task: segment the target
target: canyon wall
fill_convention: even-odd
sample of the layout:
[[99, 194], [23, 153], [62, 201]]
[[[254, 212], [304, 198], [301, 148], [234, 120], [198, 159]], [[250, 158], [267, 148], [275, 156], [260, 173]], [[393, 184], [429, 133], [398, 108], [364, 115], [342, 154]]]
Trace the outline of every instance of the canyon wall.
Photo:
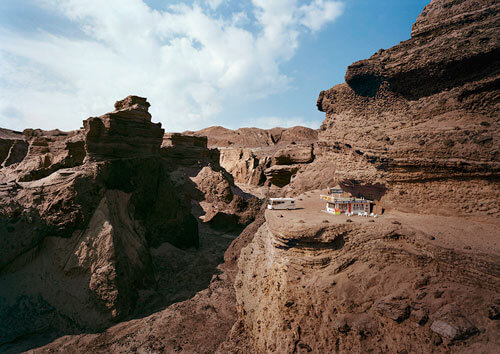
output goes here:
[[208, 146], [214, 147], [220, 150], [220, 165], [233, 176], [235, 182], [242, 185], [246, 185], [250, 188], [261, 186], [278, 189], [288, 185], [299, 169], [314, 161], [315, 155], [315, 146], [318, 136], [317, 130], [299, 126], [288, 128], [275, 128], [267, 130], [256, 128], [241, 128], [237, 130], [232, 130], [215, 126], [195, 132], [185, 132], [185, 134], [208, 136]]
[[[220, 354], [230, 349], [242, 352], [392, 352], [496, 352], [500, 346], [497, 337], [500, 281], [498, 235], [500, 206], [499, 97], [500, 4], [494, 1], [433, 0], [423, 11], [413, 26], [412, 38], [348, 67], [344, 83], [321, 93], [316, 106], [326, 114], [315, 148], [315, 160], [299, 170], [282, 192], [296, 197], [297, 211], [266, 211], [265, 220], [250, 244], [241, 251], [235, 282], [238, 318], [228, 338], [219, 348]], [[375, 219], [333, 217], [317, 212], [324, 207], [317, 199], [322, 189], [336, 185], [354, 194], [375, 200], [384, 217]]]
[[[232, 184], [232, 180], [256, 186], [267, 183], [279, 189], [279, 193], [296, 196], [296, 210], [263, 210], [231, 245], [208, 288], [189, 299], [146, 317], [114, 325], [101, 333], [62, 337], [34, 352], [73, 351], [215, 352], [268, 353], [380, 352], [397, 353], [420, 352], [498, 352], [500, 309], [500, 246], [498, 242], [500, 204], [499, 171], [499, 114], [498, 63], [500, 4], [491, 0], [433, 0], [418, 17], [410, 39], [348, 67], [345, 83], [320, 93], [317, 105], [327, 115], [316, 140], [315, 131], [303, 139], [282, 140], [286, 130], [228, 130], [218, 127], [184, 135], [207, 135], [208, 148], [195, 138], [165, 136], [159, 152], [175, 191], [190, 200], [194, 212], [221, 227], [229, 222], [240, 225], [248, 222], [245, 209], [253, 206], [252, 200]], [[79, 195], [96, 208], [74, 214], [75, 226], [82, 217], [106, 230], [126, 214], [123, 205], [134, 198], [134, 187], [106, 189], [99, 198], [85, 188]], [[325, 187], [337, 186], [375, 201], [384, 214], [378, 218], [334, 216], [319, 212], [325, 205], [318, 197]], [[109, 309], [122, 309], [112, 282], [96, 288]], [[150, 266], [140, 247], [132, 247], [129, 272]], [[192, 159], [199, 153], [208, 159], [198, 165], [175, 162], [185, 155]], [[1, 135], [10, 152], [19, 139], [18, 132]], [[90, 240], [79, 244], [77, 255], [89, 254]], [[15, 181], [0, 188], [25, 188], [29, 182]], [[24, 258], [14, 255], [15, 262], [37, 259], [35, 254]], [[67, 215], [71, 215], [71, 203], [61, 202]], [[222, 147], [220, 155], [208, 149], [213, 146]], [[171, 150], [176, 141], [185, 151]], [[138, 144], [149, 154], [145, 139]], [[77, 267], [72, 251], [69, 264]], [[165, 221], [152, 216], [151, 223]], [[219, 159], [228, 171], [216, 165]], [[44, 312], [46, 307], [38, 306], [35, 311]], [[58, 213], [50, 220], [57, 225]], [[118, 224], [131, 225], [128, 218]], [[233, 217], [224, 209], [235, 210]], [[148, 243], [157, 239], [144, 237]], [[123, 237], [134, 238], [125, 231]]]
[[[170, 265], [181, 250], [196, 249], [200, 246], [199, 228], [204, 221], [218, 226], [224, 218], [224, 227], [239, 230], [252, 221], [261, 204], [258, 200], [244, 193], [235, 186], [231, 176], [220, 167], [218, 151], [207, 148], [206, 138], [188, 137], [165, 135], [160, 123], [152, 123], [147, 100], [133, 95], [115, 104], [115, 111], [85, 120], [83, 129], [69, 132], [26, 129], [23, 133], [1, 130], [2, 164], [0, 171], [0, 317], [0, 346], [4, 349], [12, 343], [29, 339], [32, 335], [49, 338], [69, 333], [101, 330], [118, 321], [149, 312], [153, 309], [184, 299], [192, 289], [200, 290], [200, 280], [192, 281], [186, 276], [175, 284], [170, 280], [178, 271]], [[203, 280], [205, 287], [210, 278]]]
[[500, 92], [498, 88], [500, 41], [498, 30], [500, 23], [498, 2], [493, 1], [434, 1], [426, 7], [413, 26], [412, 38], [386, 50], [380, 50], [369, 58], [349, 65], [345, 78], [347, 82], [320, 93], [317, 108], [327, 114], [319, 133], [320, 144], [324, 147], [322, 156], [298, 175], [288, 190], [297, 193], [308, 189], [346, 183], [361, 190], [361, 185], [383, 185], [387, 190], [380, 203], [386, 208], [402, 208], [409, 211], [434, 212], [438, 211], [443, 214], [496, 215], [500, 212], [498, 188], [500, 161], [499, 124]]

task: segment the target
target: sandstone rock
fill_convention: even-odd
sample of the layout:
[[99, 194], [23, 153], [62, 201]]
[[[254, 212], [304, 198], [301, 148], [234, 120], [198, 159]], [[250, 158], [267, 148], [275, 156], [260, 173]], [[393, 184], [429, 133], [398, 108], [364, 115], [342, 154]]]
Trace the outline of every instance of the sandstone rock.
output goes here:
[[[83, 330], [101, 330], [115, 321], [123, 319], [136, 311], [136, 302], [142, 291], [155, 291], [155, 277], [149, 249], [167, 242], [180, 248], [197, 247], [199, 243], [197, 219], [191, 214], [191, 199], [183, 188], [177, 188], [170, 177], [171, 163], [158, 154], [164, 131], [151, 122], [145, 99], [130, 97], [116, 104], [117, 111], [85, 121], [86, 131], [63, 132], [26, 129], [19, 140], [19, 133], [1, 133], [11, 140], [25, 142], [30, 148], [18, 162], [0, 168], [0, 194], [2, 201], [0, 208], [0, 269], [2, 273], [0, 291], [0, 313], [16, 313], [23, 324], [12, 331], [2, 327], [1, 332], [7, 335], [1, 339], [0, 346], [26, 334], [42, 331], [53, 333], [70, 333]], [[39, 321], [29, 321], [38, 312]]]
[[25, 137], [21, 133], [5, 129], [0, 128], [0, 166], [9, 166], [16, 163], [20, 162], [26, 155], [28, 151], [28, 144], [25, 140]]
[[[386, 189], [379, 197], [381, 209], [399, 208], [411, 211], [437, 210], [444, 215], [460, 214], [497, 215], [498, 208], [491, 205], [481, 207], [475, 200], [498, 199], [497, 189], [492, 182], [500, 172], [498, 126], [497, 112], [500, 107], [497, 99], [499, 74], [497, 68], [500, 39], [495, 33], [498, 26], [499, 5], [493, 1], [434, 0], [425, 8], [416, 22], [410, 39], [349, 66], [346, 73], [346, 82], [320, 93], [317, 103], [318, 108], [327, 114], [320, 131], [318, 145], [324, 143], [326, 149], [315, 148], [315, 161], [294, 179], [288, 189], [297, 193], [309, 188], [322, 188], [354, 179], [365, 185], [382, 184]], [[470, 194], [470, 205], [465, 206], [459, 195]], [[332, 171], [329, 176], [322, 174], [328, 165]], [[433, 197], [423, 191], [435, 191]], [[459, 187], [450, 192], [452, 184]]]
[[348, 333], [351, 329], [349, 325], [348, 320], [346, 316], [340, 316], [338, 317], [337, 317], [333, 324], [333, 327], [339, 331], [341, 333]]
[[[352, 223], [338, 222], [322, 223], [316, 207], [288, 213], [268, 213], [239, 238], [225, 256], [227, 266], [221, 266], [222, 273], [212, 278], [211, 286], [185, 302], [176, 304], [148, 317], [116, 325], [102, 333], [64, 337], [40, 351], [60, 350], [70, 352], [100, 351], [203, 352], [426, 352], [450, 350], [447, 342], [441, 349], [441, 335], [455, 341], [477, 333], [475, 340], [460, 343], [460, 351], [492, 351], [499, 346], [496, 322], [485, 319], [485, 307], [496, 294], [500, 283], [497, 273], [498, 249], [494, 242], [498, 212], [498, 79], [498, 5], [491, 1], [434, 0], [425, 8], [414, 27], [411, 39], [349, 67], [345, 83], [320, 94], [317, 106], [327, 114], [317, 142], [286, 137], [287, 130], [278, 128], [267, 131], [251, 128], [231, 131], [216, 127], [198, 134], [208, 136], [208, 146], [231, 146], [231, 167], [245, 181], [267, 180], [286, 186], [284, 193], [297, 194], [306, 189], [324, 188], [342, 183], [361, 194], [370, 193], [378, 202], [377, 207], [395, 213], [401, 225], [391, 224], [392, 218]], [[0, 303], [0, 314], [12, 314], [21, 331], [10, 331], [11, 322], [4, 324], [2, 340], [9, 341], [54, 322], [61, 328], [81, 320], [80, 313], [65, 308], [86, 309], [86, 316], [101, 324], [114, 316], [123, 316], [133, 305], [135, 289], [154, 293], [137, 274], [151, 275], [142, 251], [167, 241], [184, 248], [194, 246], [197, 240], [191, 206], [197, 215], [223, 223], [241, 221], [244, 209], [251, 209], [251, 203], [202, 146], [185, 146], [196, 140], [181, 138], [179, 146], [165, 146], [158, 155], [160, 136], [149, 121], [145, 101], [133, 97], [117, 104], [114, 118], [95, 119], [96, 129], [89, 121], [86, 133], [95, 132], [86, 164], [58, 170], [43, 178], [24, 182], [7, 181], [0, 186], [1, 200], [9, 200], [0, 209], [0, 229], [8, 242], [0, 246], [8, 259], [0, 271], [12, 277], [0, 290], [16, 299]], [[292, 149], [293, 143], [314, 144], [314, 162], [273, 166], [272, 156], [280, 149]], [[60, 284], [56, 291], [67, 290], [64, 303], [52, 292], [26, 299], [14, 296], [34, 287], [37, 278], [39, 282]], [[431, 315], [431, 334], [407, 319], [411, 303], [413, 321], [424, 325], [427, 309]], [[26, 138], [41, 150], [51, 144], [43, 135]], [[131, 131], [144, 133], [123, 147], [110, 137], [125, 139]], [[430, 276], [424, 292], [414, 292], [424, 273]], [[64, 264], [70, 255], [69, 268], [45, 268], [53, 264]], [[409, 295], [405, 298], [389, 296], [399, 289]], [[73, 277], [70, 283], [59, 276], [58, 269]], [[79, 231], [84, 231], [85, 242], [75, 243]], [[116, 261], [111, 255], [119, 249], [124, 258]], [[101, 307], [86, 306], [91, 296]], [[177, 164], [184, 156], [196, 164]], [[221, 329], [207, 337], [206, 327]], [[460, 305], [446, 306], [436, 311], [451, 299]], [[427, 242], [430, 234], [440, 235], [434, 242]], [[481, 324], [485, 331], [478, 332], [472, 323]], [[450, 218], [434, 217], [443, 210]], [[398, 228], [398, 237], [385, 238]], [[115, 230], [115, 225], [126, 225], [126, 230]], [[287, 299], [294, 299], [293, 306], [285, 306]], [[37, 317], [32, 326], [25, 318]], [[102, 147], [103, 155], [91, 155]], [[87, 232], [91, 224], [98, 234]], [[394, 320], [383, 321], [376, 313]], [[31, 233], [34, 225], [41, 233]]]
[[386, 299], [379, 302], [376, 307], [377, 311], [382, 315], [391, 319], [399, 323], [403, 321], [409, 317], [411, 309], [409, 305], [403, 300]]
[[214, 126], [195, 132], [188, 131], [183, 133], [191, 135], [208, 136], [208, 147], [254, 148], [261, 148], [261, 147], [303, 142], [310, 143], [317, 140], [317, 131], [306, 127], [279, 128], [275, 128], [267, 130], [256, 128], [241, 128], [237, 130], [231, 130], [218, 126]]
[[500, 318], [500, 299], [496, 299], [494, 303], [489, 306], [488, 311], [488, 318], [492, 320], [499, 320]]
[[[145, 346], [151, 350], [166, 352], [184, 351], [196, 353], [207, 352], [217, 352], [224, 353], [231, 352], [234, 348], [220, 347], [231, 330], [237, 319], [234, 295], [234, 278], [237, 272], [237, 262], [241, 249], [251, 242], [257, 229], [261, 226], [264, 220], [262, 213], [229, 247], [224, 256], [225, 262], [219, 268], [221, 273], [218, 277], [214, 277], [208, 288], [200, 292], [188, 300], [176, 304], [147, 317], [122, 323], [109, 328], [106, 332], [95, 334], [84, 334], [62, 337], [42, 348], [35, 349], [33, 353], [41, 353], [49, 351], [83, 352], [91, 350], [98, 351], [107, 351], [111, 350], [124, 352], [139, 351]], [[217, 328], [215, 332], [207, 336], [206, 327]]]
[[130, 96], [121, 101], [118, 101], [115, 105], [116, 110], [99, 117], [92, 117], [84, 121], [85, 139], [85, 147], [87, 154], [87, 158], [94, 160], [100, 160], [110, 158], [119, 158], [150, 155], [157, 155], [163, 138], [164, 131], [161, 127], [161, 123], [151, 123], [151, 116], [148, 111], [149, 104], [146, 99], [135, 96]]
[[419, 325], [422, 326], [423, 326], [427, 323], [429, 318], [428, 315], [428, 311], [424, 309], [419, 309], [415, 310], [412, 310], [411, 313], [410, 318]]
[[267, 179], [274, 185], [279, 187], [283, 187], [290, 183], [291, 179], [299, 169], [299, 167], [294, 165], [290, 166], [291, 165], [275, 165], [265, 170], [264, 173]]
[[219, 165], [220, 154], [217, 149], [207, 149], [207, 138], [205, 137], [183, 135], [178, 133], [169, 133], [164, 135], [160, 151], [161, 156], [171, 161], [175, 165], [179, 165], [192, 166], [199, 165], [207, 161], [215, 165]]
[[266, 179], [264, 171], [271, 163], [271, 157], [259, 155], [256, 151], [246, 148], [240, 149], [220, 149], [220, 164], [225, 169], [233, 176], [235, 182], [251, 185], [263, 185]]
[[452, 340], [458, 340], [467, 338], [478, 333], [477, 328], [455, 308], [451, 305], [447, 305], [441, 309], [433, 316], [435, 319], [430, 326], [431, 330], [442, 336]]
[[255, 215], [260, 208], [261, 202], [256, 198], [241, 193], [235, 194], [237, 190], [227, 177], [223, 170], [216, 171], [206, 165], [200, 171], [192, 180], [202, 193], [200, 203], [205, 212], [203, 217], [203, 221], [209, 223], [215, 228], [229, 230], [242, 229], [254, 220]]
[[[268, 179], [265, 170], [276, 165], [285, 165], [309, 163], [314, 160], [314, 148], [312, 144], [317, 140], [317, 131], [303, 127], [295, 127], [286, 129], [280, 128], [275, 128], [268, 130], [264, 130], [256, 128], [242, 128], [234, 131], [220, 127], [211, 127], [197, 132], [185, 132], [185, 134], [200, 136], [208, 136], [208, 146], [220, 148], [221, 152], [220, 159], [221, 166], [231, 173], [235, 182], [255, 186], [265, 185]], [[271, 181], [272, 185], [279, 186]]]
[[207, 148], [207, 136], [200, 136], [186, 135], [178, 133], [166, 133], [163, 137], [162, 147], [170, 146], [183, 147], [192, 147]]
[[288, 165], [304, 163], [308, 163], [312, 162], [314, 158], [312, 146], [294, 145], [288, 145], [286, 148], [280, 149], [274, 154], [273, 159], [275, 165]]
[[[146, 98], [135, 96], [131, 95], [122, 100], [116, 102], [114, 106], [116, 111], [128, 111], [126, 110], [142, 111], [147, 120], [151, 120], [151, 116], [148, 111], [150, 105]], [[137, 114], [137, 112], [134, 113]]]

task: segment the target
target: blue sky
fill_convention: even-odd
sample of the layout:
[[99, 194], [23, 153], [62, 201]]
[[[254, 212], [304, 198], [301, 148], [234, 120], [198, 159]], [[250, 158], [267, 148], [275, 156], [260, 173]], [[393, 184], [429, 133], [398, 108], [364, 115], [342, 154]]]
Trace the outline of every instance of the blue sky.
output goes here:
[[315, 104], [319, 92], [343, 82], [346, 68], [351, 63], [368, 57], [381, 48], [388, 48], [410, 37], [411, 25], [429, 0], [242, 0], [13, 0], [1, 0], [0, 5], [0, 127], [21, 130], [27, 127], [70, 130], [79, 128], [83, 119], [111, 111], [115, 101], [131, 94], [146, 96], [152, 105], [153, 122], [161, 121], [167, 131], [196, 130], [213, 125], [222, 125], [231, 128], [250, 126], [262, 127], [303, 125], [318, 128], [325, 116], [316, 110]]

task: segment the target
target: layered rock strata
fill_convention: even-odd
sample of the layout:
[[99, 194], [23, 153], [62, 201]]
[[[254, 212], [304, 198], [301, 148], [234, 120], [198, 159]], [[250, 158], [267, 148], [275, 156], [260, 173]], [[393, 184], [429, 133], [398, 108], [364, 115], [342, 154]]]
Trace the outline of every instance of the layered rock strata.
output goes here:
[[314, 144], [317, 140], [318, 131], [309, 128], [297, 126], [290, 128], [275, 128], [267, 130], [255, 128], [241, 128], [237, 130], [232, 130], [221, 127], [211, 127], [195, 132], [185, 132], [188, 134], [197, 136], [204, 135], [208, 136], [208, 145], [220, 149], [220, 165], [232, 175], [236, 183], [250, 187], [263, 186], [276, 188], [281, 188], [289, 183], [301, 165], [305, 165], [314, 161]]
[[[360, 217], [347, 222], [347, 217], [341, 216], [332, 217], [318, 212], [322, 204], [317, 198], [319, 191], [299, 196], [296, 211], [267, 210], [265, 216], [266, 222], [259, 228], [250, 244], [242, 250], [238, 264], [239, 271], [235, 280], [238, 317], [228, 339], [220, 348], [220, 353], [229, 348], [235, 352], [277, 353], [294, 352], [447, 352], [451, 351], [494, 352], [500, 345], [497, 337], [498, 321], [492, 320], [489, 309], [495, 306], [500, 284], [500, 273], [498, 267], [500, 255], [496, 242], [498, 225], [481, 223], [454, 217], [419, 216], [403, 213], [395, 213], [375, 221]], [[481, 237], [477, 236], [477, 229], [481, 229]], [[460, 229], [460, 235], [456, 235], [455, 228]]]
[[[172, 136], [165, 136], [160, 124], [151, 123], [147, 100], [136, 96], [130, 96], [114, 105], [116, 111], [84, 121], [84, 129], [72, 132], [27, 130], [21, 133], [2, 130], [1, 143], [8, 148], [0, 174], [0, 236], [0, 344], [0, 348], [31, 343], [33, 334], [47, 339], [60, 334], [101, 330], [120, 320], [148, 313], [156, 308], [185, 299], [205, 286], [210, 278], [211, 260], [206, 270], [191, 267], [204, 276], [194, 281], [185, 276], [174, 284], [170, 279], [183, 270], [172, 267], [170, 257], [176, 257], [186, 249], [196, 250], [200, 245], [198, 216], [208, 221], [221, 213], [231, 218], [224, 226], [242, 228], [253, 220], [260, 202], [236, 188], [229, 174], [220, 168], [218, 152], [206, 148], [206, 138], [176, 136], [172, 145], [162, 147], [162, 141], [172, 140]], [[15, 159], [13, 151], [20, 143], [26, 146], [25, 152]], [[207, 177], [198, 182], [196, 175]]]
[[[318, 135], [322, 148], [316, 149], [318, 158], [301, 173], [290, 186], [290, 191], [299, 192], [311, 187], [326, 187], [348, 180], [357, 181], [360, 186], [366, 184], [383, 184], [388, 190], [382, 204], [387, 208], [402, 206], [408, 210], [423, 212], [439, 209], [441, 213], [452, 213], [487, 215], [498, 215], [499, 207], [498, 181], [500, 176], [499, 125], [499, 56], [500, 40], [497, 30], [500, 24], [499, 5], [494, 1], [443, 1], [431, 1], [413, 25], [412, 38], [386, 50], [381, 50], [368, 59], [357, 62], [348, 67], [344, 83], [321, 93], [316, 106], [327, 115]], [[313, 175], [322, 176], [320, 184], [312, 185]], [[322, 174], [329, 164], [331, 174]], [[439, 207], [440, 200], [446, 202], [446, 208]]]
[[[224, 255], [223, 263], [217, 267], [217, 274], [212, 277], [209, 287], [188, 300], [173, 305], [147, 317], [115, 325], [102, 333], [96, 334], [87, 334], [62, 337], [43, 347], [35, 349], [33, 353], [48, 353], [57, 351], [70, 352], [79, 352], [92, 351], [97, 353], [146, 351], [155, 352], [215, 353], [225, 341], [237, 319], [236, 300], [235, 295], [234, 280], [238, 271], [237, 265], [241, 249], [250, 244], [256, 232], [264, 221], [263, 209], [254, 220], [231, 244]], [[232, 352], [235, 347], [227, 347], [223, 352]], [[209, 334], [206, 329], [211, 329]]]
[[116, 102], [114, 112], [108, 113], [100, 117], [93, 117], [84, 121], [85, 141], [85, 146], [87, 153], [89, 159], [94, 160], [114, 158], [121, 158], [138, 156], [157, 155], [159, 151], [159, 147], [163, 139], [164, 131], [161, 127], [161, 123], [151, 123], [151, 116], [148, 111], [149, 105], [145, 98], [134, 96], [130, 96], [123, 100]]

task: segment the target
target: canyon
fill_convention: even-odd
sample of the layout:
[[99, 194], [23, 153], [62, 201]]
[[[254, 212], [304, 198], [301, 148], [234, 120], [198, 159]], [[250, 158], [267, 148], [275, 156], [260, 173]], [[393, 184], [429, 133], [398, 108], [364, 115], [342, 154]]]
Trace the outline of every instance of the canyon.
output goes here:
[[[411, 39], [348, 66], [344, 83], [320, 92], [316, 105], [326, 116], [319, 130], [302, 127], [265, 129], [212, 127], [198, 131], [166, 134], [160, 123], [153, 123], [147, 99], [132, 95], [116, 103], [113, 112], [84, 120], [82, 129], [70, 132], [29, 129], [19, 132], [0, 128], [0, 352], [13, 353], [28, 350], [33, 353], [75, 352], [220, 353], [434, 352], [495, 353], [500, 349], [500, 114], [500, 36], [500, 4], [493, 0], [433, 0], [426, 6], [412, 27]], [[377, 218], [326, 214], [320, 197], [331, 186], [373, 201]], [[267, 210], [265, 200], [274, 196], [293, 196], [297, 202], [295, 210]]]

